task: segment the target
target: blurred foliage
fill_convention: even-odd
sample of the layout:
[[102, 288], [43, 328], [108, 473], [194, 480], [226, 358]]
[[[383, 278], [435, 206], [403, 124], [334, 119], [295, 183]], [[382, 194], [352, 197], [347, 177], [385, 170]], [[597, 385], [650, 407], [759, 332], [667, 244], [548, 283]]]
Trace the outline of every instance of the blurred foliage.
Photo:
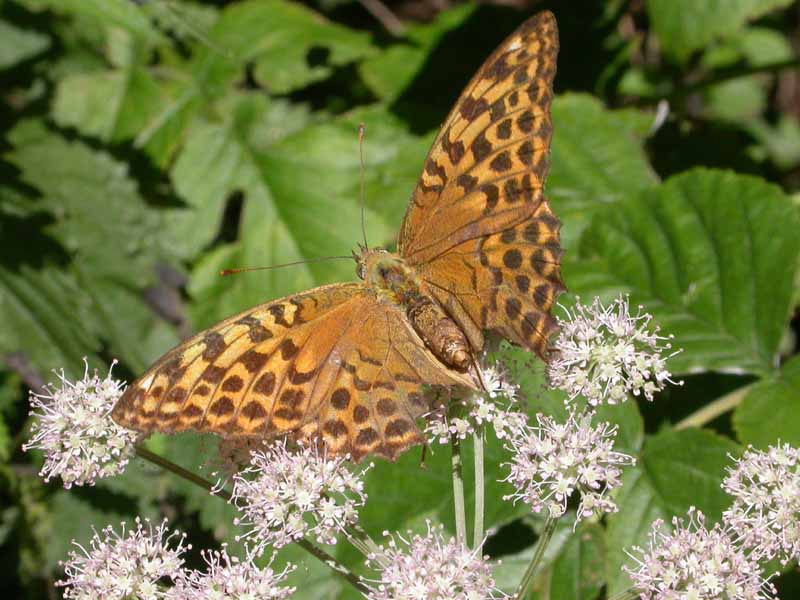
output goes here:
[[[555, 128], [548, 196], [564, 224], [565, 280], [572, 294], [610, 298], [623, 291], [643, 305], [684, 350], [670, 364], [687, 385], [663, 393], [652, 406], [622, 405], [601, 412], [620, 426], [619, 445], [639, 458], [617, 499], [621, 511], [603, 522], [559, 527], [532, 597], [591, 600], [625, 588], [622, 548], [643, 541], [650, 521], [682, 513], [692, 504], [717, 519], [728, 502], [719, 487], [730, 454], [780, 440], [800, 445], [797, 336], [800, 158], [800, 15], [791, 0], [585, 0], [472, 4], [408, 0], [390, 5], [405, 25], [402, 35], [393, 35], [356, 1], [223, 0], [205, 3], [170, 0], [2, 0], [0, 4], [1, 145], [0, 150], [0, 489], [0, 551], [5, 567], [0, 588], [21, 598], [49, 598], [71, 538], [86, 542], [94, 525], [166, 513], [175, 525], [188, 530], [195, 549], [234, 539], [230, 507], [195, 488], [137, 462], [123, 476], [70, 492], [36, 478], [40, 457], [19, 451], [27, 431], [27, 389], [37, 389], [55, 368], [80, 376], [83, 356], [101, 370], [116, 357], [118, 375], [130, 380], [184, 336], [248, 306], [322, 283], [354, 279], [352, 263], [337, 260], [219, 279], [221, 267], [266, 265], [348, 253], [360, 239], [358, 125], [365, 122], [366, 223], [370, 243], [390, 246], [434, 132], [470, 76], [506, 34], [535, 11], [549, 7], [559, 19], [562, 46], [553, 112]], [[396, 464], [380, 463], [369, 472], [362, 524], [371, 534], [417, 527], [432, 516], [452, 528], [448, 451], [437, 450], [420, 471], [418, 452], [409, 452]], [[491, 484], [487, 493], [488, 552], [504, 561], [497, 578], [511, 589], [517, 582], [542, 522], [502, 499], [506, 484]], [[280, 559], [298, 561], [299, 598], [352, 598], [354, 594], [317, 562], [287, 548]], [[535, 412], [563, 413], [562, 397], [545, 389], [541, 372], [521, 351], [502, 348]], [[189, 468], [214, 451], [212, 438], [154, 436], [149, 446]], [[700, 431], [669, 426], [728, 392], [742, 401]], [[501, 479], [502, 445], [488, 440], [487, 481]], [[359, 555], [341, 545], [336, 556], [358, 570]], [[776, 581], [789, 596], [799, 585], [796, 575], [786, 574]]]

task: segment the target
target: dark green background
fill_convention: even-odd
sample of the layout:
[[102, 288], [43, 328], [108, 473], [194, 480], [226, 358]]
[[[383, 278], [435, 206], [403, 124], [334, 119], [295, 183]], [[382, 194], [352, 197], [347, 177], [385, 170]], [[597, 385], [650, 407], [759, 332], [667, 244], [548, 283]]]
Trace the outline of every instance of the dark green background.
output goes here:
[[[555, 130], [547, 194], [564, 225], [566, 301], [629, 292], [685, 350], [669, 364], [686, 385], [662, 393], [653, 404], [614, 406], [601, 414], [620, 424], [620, 446], [639, 457], [617, 499], [621, 512], [597, 523], [559, 529], [533, 597], [592, 600], [625, 588], [623, 547], [643, 542], [649, 523], [698, 506], [716, 521], [729, 500], [718, 487], [729, 459], [747, 444], [800, 443], [800, 360], [796, 356], [797, 261], [800, 245], [797, 191], [800, 184], [800, 81], [796, 55], [800, 19], [796, 3], [785, 0], [516, 1], [513, 6], [409, 0], [389, 6], [406, 24], [402, 35], [392, 35], [357, 2], [332, 0], [301, 4], [277, 0], [202, 3], [113, 0], [0, 0], [0, 241], [0, 559], [0, 589], [17, 597], [48, 598], [72, 538], [87, 542], [91, 526], [164, 514], [191, 536], [193, 565], [200, 549], [233, 538], [232, 513], [222, 502], [136, 461], [123, 476], [68, 492], [35, 476], [42, 457], [19, 451], [27, 433], [27, 389], [50, 379], [51, 368], [80, 376], [84, 356], [100, 370], [117, 357], [116, 375], [130, 381], [180, 338], [240, 309], [320, 283], [354, 279], [353, 264], [341, 260], [220, 279], [219, 269], [349, 253], [360, 239], [357, 128], [365, 121], [367, 229], [370, 242], [391, 245], [427, 148], [462, 86], [503, 38], [535, 11], [549, 7], [558, 17], [561, 41], [553, 116]], [[420, 471], [417, 451], [370, 471], [362, 523], [372, 534], [420, 527], [428, 517], [453, 527], [447, 449], [441, 448]], [[509, 590], [517, 583], [541, 522], [503, 501], [502, 446], [488, 440], [487, 524], [496, 531], [486, 550], [503, 561], [497, 580]], [[563, 414], [562, 397], [543, 388], [540, 368], [520, 352], [503, 349], [533, 410]], [[280, 555], [303, 564], [295, 576], [301, 598], [350, 598], [353, 594], [313, 560], [290, 548]], [[153, 437], [150, 447], [189, 467], [214, 454], [214, 439]], [[673, 428], [682, 418], [732, 391], [739, 403], [700, 430]], [[796, 596], [799, 582], [791, 570], [776, 580], [784, 599]], [[334, 553], [350, 565], [360, 562], [354, 551], [340, 545]], [[669, 115], [656, 127], [656, 106], [667, 100]]]

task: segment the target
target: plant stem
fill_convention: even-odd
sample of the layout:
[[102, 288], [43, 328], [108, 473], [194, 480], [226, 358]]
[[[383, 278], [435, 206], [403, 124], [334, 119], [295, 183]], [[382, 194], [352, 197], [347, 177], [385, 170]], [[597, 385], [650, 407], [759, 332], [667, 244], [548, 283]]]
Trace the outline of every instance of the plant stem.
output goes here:
[[482, 546], [484, 537], [484, 513], [485, 493], [484, 470], [484, 441], [483, 437], [484, 433], [483, 427], [479, 427], [473, 435], [474, 451], [474, 484], [475, 488], [474, 519], [473, 546], [476, 549]]
[[460, 445], [460, 441], [456, 434], [451, 434], [451, 464], [456, 526], [457, 539], [460, 544], [466, 545], [466, 518], [464, 488], [462, 469], [462, 461]]
[[733, 391], [711, 402], [674, 425], [674, 429], [679, 430], [694, 427], [701, 427], [711, 421], [728, 411], [736, 407], [750, 390], [753, 384], [749, 384]]
[[142, 446], [136, 446], [136, 454], [140, 457], [190, 482], [195, 484], [211, 493], [224, 499], [229, 502], [231, 498], [230, 493], [223, 489], [218, 491], [212, 492], [215, 484], [191, 472], [163, 457], [150, 451]]
[[[216, 490], [213, 483], [189, 471], [167, 459], [150, 451], [142, 446], [136, 446], [136, 455], [206, 490], [213, 495], [221, 497], [227, 501], [231, 501], [231, 494], [224, 489]], [[351, 584], [360, 592], [365, 594], [368, 590], [366, 586], [349, 569], [337, 562], [335, 558], [323, 550], [304, 539], [294, 542], [314, 556]]]
[[539, 568], [544, 552], [554, 533], [557, 522], [557, 518], [549, 515], [535, 548], [533, 556], [521, 580], [514, 598], [516, 600], [522, 600], [525, 596], [529, 588], [533, 578]]
[[381, 566], [386, 566], [382, 550], [378, 545], [369, 535], [366, 531], [357, 524], [347, 528], [345, 532], [352, 545], [357, 549], [366, 557], [373, 557]]
[[608, 600], [635, 600], [639, 598], [640, 594], [633, 589], [628, 589], [613, 596]]

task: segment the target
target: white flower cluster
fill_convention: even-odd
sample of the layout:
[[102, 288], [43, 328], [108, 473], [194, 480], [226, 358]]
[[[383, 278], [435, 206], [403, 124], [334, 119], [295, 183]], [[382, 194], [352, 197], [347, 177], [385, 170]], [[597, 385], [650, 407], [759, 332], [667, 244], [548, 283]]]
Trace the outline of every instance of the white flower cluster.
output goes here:
[[381, 549], [381, 556], [371, 556], [369, 562], [380, 570], [380, 580], [367, 582], [371, 590], [366, 597], [370, 600], [492, 600], [507, 597], [496, 588], [492, 575], [490, 562], [476, 551], [471, 551], [453, 538], [445, 539], [442, 525], [436, 527], [427, 522], [427, 535], [410, 535], [408, 540], [399, 535], [389, 537], [389, 543]]
[[221, 551], [203, 552], [203, 557], [207, 565], [206, 571], [192, 571], [185, 574], [167, 594], [167, 600], [283, 600], [290, 597], [297, 588], [283, 586], [285, 577], [294, 569], [294, 565], [287, 565], [282, 571], [277, 573], [268, 566], [260, 569], [253, 563], [252, 556], [243, 561], [228, 555], [224, 545]]
[[636, 568], [623, 567], [633, 581], [635, 589], [643, 600], [770, 600], [775, 598], [775, 589], [763, 576], [757, 561], [733, 541], [730, 531], [718, 524], [707, 530], [703, 514], [693, 508], [689, 512], [689, 524], [685, 525], [681, 519], [673, 518], [673, 533], [662, 533], [663, 520], [653, 522], [648, 549], [634, 547], [628, 554], [636, 564]]
[[183, 553], [191, 546], [184, 546], [184, 536], [176, 532], [167, 534], [166, 520], [155, 528], [147, 519], [144, 524], [137, 517], [135, 529], [126, 530], [126, 523], [122, 523], [121, 533], [117, 534], [111, 526], [104, 528], [101, 533], [95, 532], [87, 549], [73, 541], [80, 551], [71, 551], [68, 560], [63, 564], [66, 578], [56, 584], [65, 587], [64, 598], [82, 600], [139, 598], [145, 600], [153, 600], [165, 597], [166, 591], [162, 586], [166, 580], [179, 581], [183, 574]]
[[268, 544], [279, 547], [312, 534], [322, 544], [336, 544], [336, 534], [358, 521], [357, 509], [365, 503], [366, 499], [361, 478], [363, 472], [355, 473], [349, 470], [345, 464], [348, 457], [329, 457], [325, 452], [309, 446], [301, 447], [296, 451], [289, 451], [286, 440], [280, 440], [265, 450], [253, 450], [250, 466], [233, 477], [232, 501], [244, 515], [234, 522], [250, 529], [239, 538], [252, 542], [257, 552], [261, 553]]
[[499, 365], [487, 367], [480, 372], [486, 391], [473, 394], [465, 398], [437, 408], [426, 416], [426, 427], [425, 432], [432, 441], [447, 445], [453, 435], [462, 440], [476, 432], [480, 427], [487, 423], [492, 425], [499, 440], [506, 438], [512, 433], [524, 427], [527, 422], [527, 417], [520, 409], [516, 400], [519, 389], [517, 385], [509, 380], [505, 370]]
[[512, 461], [505, 465], [511, 469], [505, 480], [514, 486], [515, 492], [505, 497], [514, 501], [521, 500], [528, 504], [535, 513], [546, 508], [551, 516], [561, 516], [566, 510], [568, 498], [577, 491], [580, 496], [576, 522], [591, 515], [617, 511], [617, 506], [607, 493], [620, 485], [621, 467], [636, 463], [631, 456], [612, 450], [618, 429], [605, 422], [592, 426], [593, 413], [577, 414], [571, 411], [565, 423], [558, 423], [553, 418], [540, 414], [536, 417], [538, 426], [527, 428], [510, 439], [507, 447], [512, 453]]
[[96, 480], [123, 472], [130, 458], [134, 453], [139, 434], [119, 426], [110, 417], [111, 410], [123, 392], [125, 384], [112, 378], [111, 369], [103, 380], [95, 372], [90, 374], [87, 362], [83, 379], [71, 383], [62, 371], [57, 374], [60, 381], [58, 385], [48, 384], [46, 394], [31, 394], [30, 401], [32, 407], [31, 414], [35, 420], [32, 426], [32, 436], [29, 442], [23, 445], [23, 450], [38, 449], [43, 451], [45, 459], [40, 474], [46, 481], [55, 476], [60, 476], [66, 489], [76, 485], [94, 484]]
[[627, 298], [620, 297], [605, 308], [597, 297], [589, 307], [578, 302], [566, 320], [558, 318], [560, 333], [554, 344], [554, 358], [548, 368], [548, 375], [552, 386], [567, 392], [570, 400], [583, 395], [592, 407], [603, 403], [614, 404], [625, 401], [630, 394], [652, 401], [654, 393], [663, 389], [667, 383], [672, 383], [665, 361], [678, 352], [662, 356], [672, 345], [661, 343], [668, 339], [659, 335], [657, 326], [652, 332], [648, 329], [652, 317], [640, 308], [636, 315], [631, 315]]
[[760, 558], [780, 558], [785, 564], [793, 559], [800, 559], [800, 450], [785, 444], [760, 452], [750, 447], [729, 471], [721, 487], [735, 498], [732, 505], [724, 514], [724, 519], [737, 534], [740, 543]]

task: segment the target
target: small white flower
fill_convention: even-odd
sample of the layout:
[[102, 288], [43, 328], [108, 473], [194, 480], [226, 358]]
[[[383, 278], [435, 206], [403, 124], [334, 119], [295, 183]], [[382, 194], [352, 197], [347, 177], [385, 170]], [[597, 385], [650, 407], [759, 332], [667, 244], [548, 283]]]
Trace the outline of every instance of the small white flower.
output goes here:
[[282, 600], [291, 596], [297, 588], [285, 587], [284, 579], [295, 567], [289, 563], [281, 572], [275, 572], [269, 565], [263, 568], [258, 568], [249, 555], [244, 561], [228, 555], [224, 544], [221, 551], [202, 551], [208, 569], [204, 572], [196, 571], [187, 572], [167, 594], [168, 600]]
[[641, 396], [652, 402], [654, 393], [663, 389], [667, 383], [675, 383], [666, 367], [666, 360], [680, 351], [673, 352], [666, 356], [661, 356], [671, 348], [671, 343], [662, 343], [670, 338], [658, 336], [658, 326], [652, 332], [648, 329], [652, 316], [642, 312], [641, 305], [636, 315], [631, 315], [627, 298], [621, 296], [608, 306], [603, 307], [597, 297], [589, 307], [577, 302], [572, 312], [567, 311], [568, 319], [558, 319], [560, 333], [554, 344], [554, 358], [548, 366], [548, 376], [552, 386], [567, 392], [570, 401], [579, 395], [586, 398], [590, 405], [595, 406], [603, 402], [614, 404], [627, 400], [629, 394]]
[[514, 501], [521, 500], [529, 505], [535, 513], [546, 508], [553, 517], [565, 513], [569, 497], [577, 491], [581, 498], [577, 511], [576, 522], [591, 515], [617, 511], [616, 503], [606, 494], [612, 489], [620, 486], [621, 467], [634, 464], [636, 460], [623, 453], [612, 451], [617, 429], [605, 421], [592, 428], [591, 421], [594, 413], [577, 415], [571, 411], [566, 423], [560, 424], [550, 417], [540, 414], [536, 416], [538, 426], [526, 428], [510, 438], [506, 446], [513, 454], [511, 463], [507, 463], [511, 473], [503, 480], [514, 485], [515, 492], [505, 497]]
[[368, 563], [380, 571], [380, 580], [366, 582], [370, 588], [367, 598], [371, 600], [494, 600], [508, 597], [495, 587], [488, 559], [458, 543], [454, 538], [445, 539], [442, 526], [434, 527], [428, 520], [426, 536], [410, 534], [408, 540], [399, 535], [389, 535], [389, 541], [379, 555], [369, 557]]
[[729, 471], [721, 487], [735, 498], [732, 505], [724, 514], [724, 520], [737, 534], [741, 543], [761, 559], [779, 557], [783, 563], [800, 558], [800, 450], [785, 444], [760, 452], [750, 447]]
[[46, 481], [55, 476], [60, 476], [66, 489], [76, 485], [94, 484], [97, 479], [122, 473], [135, 451], [135, 444], [141, 435], [117, 425], [110, 417], [111, 411], [124, 390], [125, 384], [112, 378], [110, 368], [106, 377], [101, 380], [96, 371], [90, 374], [87, 362], [83, 379], [73, 383], [68, 380], [63, 371], [56, 373], [60, 381], [58, 385], [50, 384], [46, 386], [47, 394], [30, 394], [31, 416], [35, 419], [31, 429], [33, 434], [29, 442], [22, 446], [23, 450], [38, 449], [43, 451], [45, 459], [40, 474]]
[[425, 432], [432, 441], [442, 444], [449, 443], [452, 435], [462, 440], [473, 434], [487, 423], [493, 425], [497, 438], [504, 439], [512, 432], [520, 429], [527, 424], [527, 419], [517, 400], [518, 386], [509, 380], [506, 371], [498, 364], [481, 369], [481, 378], [486, 389], [438, 407], [426, 415], [426, 425]]
[[[66, 578], [58, 581], [56, 585], [65, 587], [64, 598], [84, 600], [98, 598], [116, 600], [130, 597], [152, 599], [165, 598], [165, 592], [159, 584], [163, 579], [178, 581], [183, 575], [183, 553], [192, 546], [184, 546], [185, 535], [177, 532], [167, 533], [166, 519], [156, 528], [146, 518], [145, 527], [137, 516], [135, 529], [126, 531], [126, 523], [121, 523], [121, 533], [117, 534], [111, 526], [106, 526], [99, 535], [96, 530], [87, 549], [73, 541], [79, 551], [70, 551], [68, 560], [63, 564]], [[177, 537], [177, 544], [171, 543]]]
[[717, 524], [710, 530], [706, 528], [704, 516], [693, 508], [689, 512], [689, 524], [685, 525], [682, 519], [672, 518], [673, 530], [670, 534], [661, 531], [664, 524], [660, 519], [653, 523], [647, 550], [638, 547], [626, 552], [636, 564], [636, 568], [622, 567], [634, 583], [634, 588], [643, 600], [718, 600], [770, 600], [775, 598], [775, 589], [764, 577], [755, 557], [749, 555], [732, 539], [730, 531]]
[[365, 470], [355, 473], [348, 469], [346, 463], [347, 457], [328, 457], [325, 451], [309, 446], [302, 446], [295, 452], [288, 450], [286, 440], [279, 440], [265, 450], [252, 451], [250, 466], [233, 477], [233, 491], [231, 500], [244, 515], [234, 523], [250, 528], [240, 539], [247, 539], [260, 554], [270, 543], [278, 548], [312, 534], [320, 543], [335, 544], [337, 533], [356, 523], [358, 518], [357, 509], [365, 503], [366, 499], [361, 478]]

